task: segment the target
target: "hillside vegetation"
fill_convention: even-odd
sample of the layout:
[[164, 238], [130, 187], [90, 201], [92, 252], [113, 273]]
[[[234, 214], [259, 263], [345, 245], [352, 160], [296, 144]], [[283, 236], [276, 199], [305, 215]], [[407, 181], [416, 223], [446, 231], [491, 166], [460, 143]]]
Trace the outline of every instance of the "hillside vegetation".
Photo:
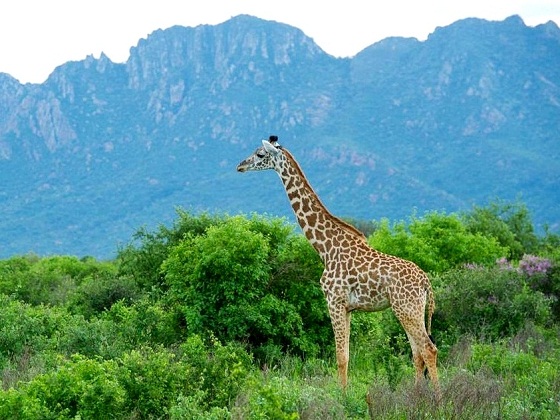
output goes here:
[[157, 419], [312, 419], [421, 418], [474, 419], [504, 418], [551, 419], [560, 417], [560, 236], [549, 234], [537, 236], [524, 204], [498, 202], [460, 214], [434, 212], [397, 222], [355, 223], [367, 231], [369, 242], [377, 249], [413, 260], [431, 275], [437, 302], [432, 331], [439, 349], [439, 368], [443, 391], [442, 403], [435, 404], [429, 380], [421, 389], [413, 386], [414, 373], [407, 338], [391, 312], [353, 314], [349, 387], [345, 394], [338, 386], [332, 331], [319, 281], [322, 265], [316, 253], [296, 228], [283, 219], [253, 215], [193, 214], [180, 209], [172, 226], [138, 230], [128, 245], [121, 247], [115, 260], [101, 261], [90, 257], [21, 255], [0, 261], [0, 419]]
[[542, 233], [544, 223], [560, 233], [560, 29], [554, 21], [531, 28], [518, 15], [499, 21], [464, 19], [434, 30], [424, 41], [396, 36], [379, 41], [350, 58], [331, 57], [299, 28], [242, 14], [217, 25], [177, 26], [155, 31], [131, 47], [127, 63], [114, 63], [105, 55], [60, 64], [43, 84], [22, 84], [5, 73], [0, 76], [0, 259], [27, 253], [89, 255], [102, 259], [114, 259], [116, 243], [126, 243], [137, 227], [172, 223], [177, 204], [194, 212], [264, 213], [292, 217], [292, 212], [275, 174], [239, 176], [234, 167], [272, 133], [279, 136], [282, 145], [292, 151], [320, 198], [335, 214], [359, 219], [406, 218], [414, 210], [460, 212], [498, 197], [511, 201], [521, 199], [531, 211], [536, 229]]

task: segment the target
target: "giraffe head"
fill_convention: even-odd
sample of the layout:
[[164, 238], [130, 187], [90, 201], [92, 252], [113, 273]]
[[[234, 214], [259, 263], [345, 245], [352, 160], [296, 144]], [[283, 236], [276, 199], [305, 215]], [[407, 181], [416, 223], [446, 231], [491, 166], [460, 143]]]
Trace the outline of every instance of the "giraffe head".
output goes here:
[[280, 172], [282, 162], [284, 158], [281, 151], [281, 147], [277, 142], [279, 137], [270, 135], [269, 140], [262, 140], [262, 146], [258, 148], [255, 152], [240, 163], [237, 167], [237, 171], [241, 172], [252, 171], [256, 171], [269, 169], [273, 169]]

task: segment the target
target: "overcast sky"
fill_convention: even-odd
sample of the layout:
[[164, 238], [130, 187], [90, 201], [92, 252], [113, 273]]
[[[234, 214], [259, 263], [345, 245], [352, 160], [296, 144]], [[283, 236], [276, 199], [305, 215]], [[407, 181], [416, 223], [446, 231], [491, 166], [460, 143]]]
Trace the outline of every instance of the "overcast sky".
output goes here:
[[475, 17], [491, 20], [501, 20], [514, 14], [521, 16], [526, 25], [533, 26], [552, 20], [560, 26], [560, 0], [474, 0], [464, 1], [440, 0], [393, 0], [389, 2], [358, 0], [305, 1], [301, 0], [200, 0], [196, 1], [184, 0], [9, 0], [0, 5], [0, 72], [8, 73], [22, 82], [42, 83], [56, 67], [70, 60], [81, 60], [90, 54], [97, 58], [103, 51], [113, 62], [126, 62], [130, 48], [137, 45], [138, 41], [158, 29], [164, 29], [174, 25], [195, 26], [202, 24], [217, 24], [239, 14], [247, 14], [292, 25], [300, 29], [328, 53], [337, 56], [352, 56], [371, 44], [390, 36], [415, 37], [423, 41], [437, 26], [446, 26], [462, 18]]

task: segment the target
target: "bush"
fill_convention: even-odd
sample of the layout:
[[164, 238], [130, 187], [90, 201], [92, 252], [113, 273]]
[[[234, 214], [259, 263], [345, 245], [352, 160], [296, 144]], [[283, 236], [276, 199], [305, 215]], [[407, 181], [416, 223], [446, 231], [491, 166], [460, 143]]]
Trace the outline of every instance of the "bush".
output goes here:
[[528, 285], [523, 275], [514, 270], [505, 270], [498, 268], [462, 269], [449, 271], [435, 278], [433, 282], [437, 299], [437, 309], [434, 316], [434, 330], [446, 330], [456, 337], [465, 334], [469, 334], [476, 337], [494, 340], [514, 334], [528, 321], [543, 325], [550, 320], [551, 312], [551, 300], [539, 292], [532, 291]]
[[17, 360], [25, 354], [41, 352], [51, 348], [56, 339], [58, 332], [71, 322], [71, 317], [62, 308], [36, 307], [12, 299], [0, 294], [0, 369], [4, 367], [9, 361]]
[[334, 340], [332, 328], [324, 295], [320, 285], [320, 278], [324, 268], [319, 256], [303, 235], [292, 235], [280, 246], [277, 257], [272, 263], [272, 274], [268, 288], [275, 296], [291, 305], [300, 316], [304, 335], [301, 347], [308, 356], [315, 356], [325, 352], [332, 353]]
[[241, 389], [245, 386], [246, 380], [250, 372], [252, 359], [241, 345], [233, 343], [222, 344], [219, 340], [212, 337], [206, 345], [201, 338], [195, 335], [190, 337], [179, 348], [179, 355], [181, 362], [186, 364], [189, 368], [185, 378], [186, 383], [195, 388], [193, 392], [185, 395], [196, 395], [201, 396], [202, 408], [219, 407], [225, 407], [232, 403]]
[[519, 260], [524, 253], [531, 253], [536, 251], [539, 245], [539, 240], [534, 232], [533, 225], [529, 212], [526, 206], [522, 202], [509, 203], [502, 201], [495, 201], [484, 207], [479, 207], [475, 206], [472, 211], [463, 215], [463, 219], [468, 230], [473, 233], [478, 233], [496, 238], [502, 247], [509, 249], [508, 254], [503, 254], [514, 260]]
[[[363, 402], [363, 393], [352, 388], [348, 389], [348, 393], [341, 393], [339, 385], [331, 374], [331, 372], [327, 373], [322, 368], [318, 376], [310, 377], [301, 372], [285, 372], [281, 367], [279, 371], [268, 371], [254, 375], [248, 379], [246, 385], [239, 393], [234, 405], [230, 410], [234, 419], [343, 419], [364, 418], [365, 410]], [[304, 365], [310, 365], [318, 361], [308, 360]], [[284, 358], [284, 362], [294, 359]]]
[[467, 230], [457, 215], [449, 215], [433, 212], [428, 214], [422, 219], [413, 217], [408, 225], [403, 222], [395, 223], [391, 228], [387, 220], [382, 221], [379, 227], [369, 239], [371, 246], [380, 251], [415, 262], [426, 272], [441, 273], [460, 266], [466, 263], [474, 263], [484, 265], [491, 265], [500, 257], [507, 254], [507, 249], [498, 244], [495, 238], [478, 233], [472, 233]]
[[118, 302], [124, 302], [131, 305], [140, 295], [140, 290], [132, 277], [123, 276], [109, 275], [104, 275], [99, 275], [91, 276], [83, 280], [68, 300], [67, 306], [72, 313], [80, 314], [87, 318], [90, 318], [103, 312], [110, 309], [112, 305]]
[[101, 320], [114, 324], [117, 331], [116, 335], [118, 339], [125, 343], [127, 348], [133, 348], [137, 346], [155, 346], [162, 345], [169, 346], [180, 341], [182, 336], [181, 332], [177, 324], [175, 314], [171, 311], [160, 301], [153, 301], [148, 298], [143, 298], [132, 305], [128, 305], [123, 301], [118, 302], [112, 306], [110, 310], [106, 312], [102, 315]]
[[17, 390], [13, 389], [7, 392], [0, 392], [0, 418], [10, 419], [15, 418], [110, 418], [121, 417], [124, 413], [126, 398], [125, 392], [117, 379], [117, 364], [111, 361], [100, 362], [79, 357], [63, 364], [56, 371], [38, 376], [32, 381]]
[[133, 278], [142, 289], [149, 289], [153, 286], [160, 288], [166, 286], [161, 268], [162, 263], [167, 259], [172, 248], [179, 244], [186, 236], [193, 237], [203, 235], [209, 227], [222, 224], [226, 217], [219, 215], [211, 215], [204, 213], [196, 216], [181, 209], [177, 209], [178, 218], [170, 229], [162, 224], [155, 232], [151, 232], [144, 228], [139, 229], [134, 235], [132, 242], [120, 249], [118, 253], [117, 260], [119, 264], [119, 275]]
[[204, 392], [198, 392], [191, 396], [179, 395], [175, 404], [169, 410], [169, 419], [174, 420], [194, 419], [201, 420], [229, 420], [231, 417], [229, 410], [223, 407], [212, 407], [208, 409], [205, 408], [204, 400], [208, 397]]
[[188, 365], [176, 359], [174, 354], [164, 349], [154, 349], [142, 347], [138, 350], [133, 350], [123, 355], [120, 361], [120, 367], [118, 373], [118, 379], [127, 396], [127, 412], [142, 418], [162, 418], [167, 412], [168, 408], [174, 404], [176, 397], [182, 393], [190, 393], [197, 389], [197, 384], [188, 382], [189, 369]]
[[[312, 281], [307, 278], [294, 278], [298, 273], [289, 265], [298, 258], [287, 254], [287, 250], [302, 249], [290, 240], [292, 229], [279, 220], [273, 221], [257, 218], [231, 217], [222, 224], [210, 227], [204, 235], [186, 237], [182, 242], [172, 249], [169, 257], [162, 266], [169, 289], [169, 297], [172, 305], [181, 309], [189, 334], [207, 334], [211, 332], [222, 341], [236, 340], [249, 343], [254, 349], [263, 346], [275, 345], [300, 352], [318, 352], [318, 345], [312, 341], [323, 328], [323, 324], [316, 329], [312, 321], [328, 319], [322, 311], [325, 304], [316, 279], [311, 279], [317, 283], [310, 291], [303, 291]], [[299, 269], [299, 274], [315, 273], [317, 256]], [[302, 313], [310, 322], [311, 336], [307, 336], [303, 326]], [[321, 302], [318, 310], [314, 298]]]
[[227, 340], [248, 338], [249, 328], [245, 320], [244, 307], [257, 303], [263, 296], [264, 289], [268, 281], [269, 269], [267, 262], [270, 247], [263, 235], [250, 229], [247, 221], [241, 218], [233, 218], [222, 225], [209, 228], [206, 235], [187, 238], [172, 250], [170, 257], [164, 263], [163, 270], [166, 274], [166, 280], [171, 289], [170, 294], [180, 305], [184, 305], [184, 313], [189, 333], [202, 334], [206, 331], [213, 331], [219, 338]]
[[234, 345], [222, 345], [216, 340], [206, 347], [198, 337], [191, 337], [176, 353], [163, 348], [150, 348], [144, 347], [126, 352], [111, 361], [75, 355], [68, 359], [58, 358], [58, 367], [45, 374], [38, 375], [28, 382], [6, 391], [0, 390], [0, 419], [71, 418], [95, 419], [100, 418], [165, 418], [173, 407], [176, 414], [187, 411], [187, 402], [197, 401], [197, 411], [205, 413], [224, 414], [228, 405], [232, 403], [244, 383], [250, 367], [251, 359], [241, 347]]
[[32, 255], [16, 257], [0, 262], [0, 292], [14, 297], [25, 302], [36, 305], [43, 304], [61, 305], [65, 304], [75, 291], [78, 286], [87, 278], [95, 278], [107, 276], [113, 277], [116, 272], [116, 266], [108, 262], [99, 262], [91, 258], [85, 258], [81, 260], [75, 257], [65, 256], [55, 256], [42, 258]]
[[[530, 348], [521, 349], [506, 342], [501, 342], [492, 344], [477, 343], [472, 345], [472, 357], [469, 363], [469, 369], [475, 371], [482, 369], [491, 369], [500, 379], [504, 387], [503, 414], [504, 418], [557, 418], [560, 414], [560, 408], [557, 397], [560, 390], [560, 373], [557, 362], [558, 352], [554, 351], [537, 357]], [[556, 337], [555, 348], [558, 345]]]

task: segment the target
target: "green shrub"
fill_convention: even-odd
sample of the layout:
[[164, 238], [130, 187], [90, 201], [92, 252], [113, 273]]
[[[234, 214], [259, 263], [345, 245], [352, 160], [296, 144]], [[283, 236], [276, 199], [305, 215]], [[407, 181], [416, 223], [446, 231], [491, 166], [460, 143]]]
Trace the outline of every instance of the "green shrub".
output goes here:
[[127, 348], [133, 348], [136, 346], [155, 346], [162, 345], [169, 346], [180, 341], [182, 336], [176, 321], [175, 314], [166, 307], [162, 301], [153, 301], [148, 298], [142, 298], [132, 305], [128, 305], [123, 301], [118, 302], [102, 315], [101, 319], [114, 324], [117, 330], [116, 334], [119, 340], [126, 344]]
[[189, 369], [188, 365], [176, 359], [174, 354], [164, 349], [139, 348], [123, 355], [119, 361], [118, 380], [126, 394], [127, 412], [142, 418], [160, 418], [166, 415], [167, 411], [174, 403], [178, 395], [182, 393], [191, 393], [196, 391], [197, 384], [188, 382]]
[[208, 398], [204, 392], [200, 391], [190, 396], [179, 395], [176, 402], [169, 410], [169, 419], [174, 420], [194, 419], [201, 420], [229, 420], [231, 415], [228, 409], [224, 407], [217, 407], [205, 408], [204, 400]]
[[369, 239], [371, 245], [380, 251], [406, 259], [414, 262], [427, 272], [441, 273], [468, 263], [487, 265], [494, 264], [497, 258], [507, 254], [508, 250], [499, 244], [495, 238], [478, 233], [470, 233], [457, 215], [447, 215], [436, 212], [427, 214], [423, 219], [413, 217], [408, 225], [403, 222], [396, 223], [391, 227], [387, 220], [382, 221], [379, 227]]
[[517, 348], [509, 343], [501, 343], [487, 344], [477, 343], [472, 345], [472, 357], [469, 363], [469, 369], [475, 371], [481, 369], [488, 368], [501, 378], [504, 387], [503, 412], [504, 418], [557, 418], [560, 414], [560, 406], [558, 402], [558, 392], [560, 392], [560, 370], [557, 362], [558, 352], [555, 350], [539, 357], [534, 352]]
[[240, 345], [233, 343], [222, 344], [219, 340], [212, 337], [206, 345], [198, 335], [190, 336], [179, 348], [179, 356], [181, 361], [189, 367], [184, 380], [192, 387], [196, 387], [194, 393], [184, 395], [196, 395], [196, 391], [202, 393], [198, 395], [202, 398], [203, 407], [225, 407], [232, 403], [240, 390], [245, 386], [245, 382], [251, 368], [252, 359], [249, 355]]
[[0, 294], [0, 368], [3, 368], [5, 363], [13, 359], [17, 359], [25, 354], [36, 353], [49, 349], [58, 334], [71, 320], [71, 316], [63, 309], [40, 306], [36, 307], [15, 300]]
[[107, 359], [117, 356], [127, 349], [126, 345], [120, 338], [118, 334], [120, 327], [113, 322], [103, 319], [93, 318], [89, 320], [80, 315], [76, 315], [71, 317], [65, 325], [61, 326], [56, 336], [56, 344], [55, 349], [60, 353], [69, 356], [77, 354], [92, 358], [99, 357]]
[[65, 256], [55, 256], [42, 258], [32, 255], [16, 257], [0, 262], [0, 292], [14, 297], [20, 300], [36, 305], [42, 304], [61, 305], [66, 303], [84, 279], [92, 277], [96, 278], [106, 276], [113, 277], [116, 272], [116, 266], [109, 262], [99, 262], [91, 258], [85, 258], [81, 260], [75, 257]]
[[230, 219], [222, 225], [208, 228], [207, 235], [187, 238], [172, 250], [170, 257], [164, 262], [163, 269], [166, 274], [166, 280], [170, 287], [170, 294], [179, 304], [184, 305], [184, 313], [189, 333], [202, 334], [211, 330], [221, 339], [227, 340], [248, 338], [249, 328], [245, 320], [245, 313], [243, 308], [259, 301], [263, 296], [264, 289], [268, 281], [269, 269], [267, 262], [270, 247], [263, 235], [250, 229], [246, 220], [239, 217]]
[[324, 268], [319, 256], [303, 235], [291, 235], [281, 244], [277, 257], [272, 263], [272, 275], [268, 287], [275, 296], [289, 303], [300, 316], [302, 325], [301, 348], [307, 356], [316, 356], [322, 353], [332, 354], [334, 339], [326, 302], [320, 284], [320, 278]]
[[209, 227], [222, 224], [226, 217], [219, 215], [210, 215], [206, 213], [195, 215], [181, 209], [177, 209], [178, 218], [170, 228], [162, 225], [154, 232], [150, 232], [145, 228], [141, 228], [134, 234], [133, 239], [129, 244], [119, 250], [117, 259], [119, 266], [119, 275], [133, 278], [140, 287], [148, 290], [154, 286], [159, 288], [166, 286], [161, 268], [162, 263], [167, 259], [172, 248], [179, 244], [185, 236], [194, 237], [203, 235]]
[[28, 395], [18, 390], [12, 388], [5, 391], [0, 390], [0, 420], [12, 420], [17, 418], [19, 420], [31, 420], [52, 418], [56, 418], [51, 411], [47, 408], [39, 398]]
[[80, 314], [88, 318], [110, 309], [112, 305], [120, 301], [130, 304], [140, 297], [140, 290], [132, 277], [111, 275], [96, 275], [85, 278], [68, 300], [67, 306], [72, 313]]
[[297, 410], [298, 389], [294, 387], [292, 382], [286, 380], [285, 378], [274, 377], [265, 382], [256, 381], [252, 382], [245, 392], [243, 400], [238, 400], [234, 411], [237, 417], [251, 419], [264, 419], [295, 420], [299, 418]]
[[509, 203], [499, 200], [490, 203], [487, 207], [481, 207], [475, 206], [471, 211], [463, 215], [463, 219], [468, 230], [471, 232], [493, 237], [497, 239], [501, 246], [508, 249], [508, 253], [503, 255], [515, 260], [520, 259], [523, 254], [535, 253], [539, 245], [539, 240], [534, 231], [533, 224], [527, 207], [522, 202]]
[[117, 363], [108, 361], [100, 362], [75, 356], [71, 361], [66, 362], [53, 372], [38, 376], [28, 384], [18, 389], [1, 394], [0, 400], [5, 399], [11, 411], [9, 418], [30, 418], [30, 409], [37, 418], [74, 418], [78, 416], [85, 419], [102, 418], [118, 418], [124, 414], [126, 396], [124, 390], [117, 380]]
[[[524, 270], [522, 270], [526, 277], [528, 283], [532, 290], [540, 292], [551, 299], [551, 303], [553, 319], [556, 322], [560, 321], [560, 264], [556, 263], [550, 266], [547, 264], [542, 264], [542, 262], [551, 263], [547, 260], [537, 258], [532, 260], [539, 265], [531, 267], [531, 276]], [[522, 268], [521, 261], [520, 263], [520, 268]]]
[[523, 275], [514, 270], [505, 270], [497, 268], [480, 268], [452, 270], [434, 278], [434, 284], [437, 308], [434, 317], [434, 331], [446, 330], [456, 337], [465, 334], [492, 340], [512, 335], [521, 329], [527, 321], [532, 321], [536, 324], [546, 324], [551, 318], [551, 300], [541, 293], [531, 290]]
[[[274, 345], [300, 352], [318, 353], [318, 344], [312, 340], [319, 337], [327, 321], [323, 297], [318, 284], [318, 279], [296, 278], [298, 274], [314, 273], [316, 257], [296, 271], [291, 265], [301, 257], [294, 257], [293, 249], [301, 249], [291, 239], [291, 228], [278, 219], [270, 221], [262, 218], [247, 219], [240, 216], [227, 219], [221, 224], [208, 228], [204, 235], [186, 238], [172, 250], [169, 257], [162, 266], [169, 288], [168, 296], [172, 305], [180, 309], [185, 321], [187, 332], [204, 335], [211, 332], [222, 341], [236, 340], [248, 343], [254, 349], [264, 346]], [[303, 325], [302, 316], [306, 316], [310, 333], [308, 336]], [[312, 281], [317, 282], [305, 291]], [[313, 324], [319, 319], [322, 325]]]

